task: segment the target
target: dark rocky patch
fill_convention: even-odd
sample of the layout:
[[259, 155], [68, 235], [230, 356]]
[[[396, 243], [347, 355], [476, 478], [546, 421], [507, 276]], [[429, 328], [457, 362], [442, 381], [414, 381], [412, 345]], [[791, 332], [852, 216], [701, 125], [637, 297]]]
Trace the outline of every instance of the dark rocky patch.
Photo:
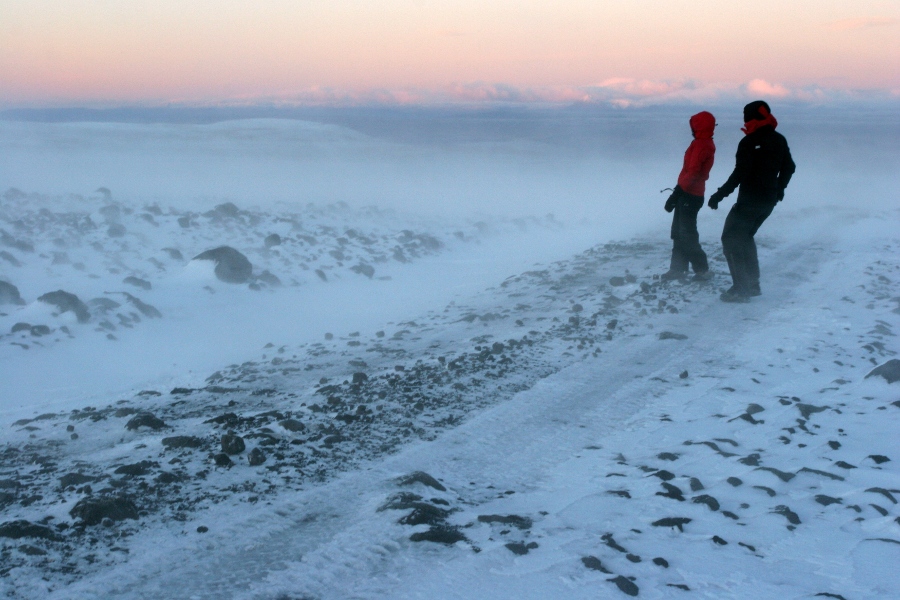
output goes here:
[[422, 471], [417, 471], [398, 479], [398, 484], [404, 486], [411, 485], [415, 483], [420, 483], [429, 487], [431, 487], [439, 491], [446, 491], [446, 487], [439, 482], [432, 476]]
[[840, 481], [844, 481], [844, 477], [837, 475], [824, 471], [803, 467], [797, 472], [799, 473], [803, 472], [817, 475], [825, 477], [831, 479]]
[[665, 490], [665, 492], [656, 492], [656, 495], [673, 499], [679, 501], [684, 501], [685, 499], [681, 490], [676, 486], [666, 482], [662, 482], [661, 484]]
[[179, 261], [183, 260], [183, 256], [180, 250], [174, 248], [169, 247], [161, 249], [167, 253], [170, 259]]
[[58, 309], [60, 313], [73, 312], [80, 323], [87, 323], [90, 319], [90, 313], [88, 307], [74, 294], [60, 290], [38, 296], [38, 301], [53, 305]]
[[625, 490], [609, 490], [605, 493], [614, 495], [628, 499], [631, 499], [632, 497], [629, 491]]
[[624, 554], [628, 554], [628, 550], [622, 546], [616, 541], [611, 533], [606, 533], [601, 538], [606, 545], [611, 548], [615, 550]]
[[665, 331], [658, 334], [658, 340], [684, 340], [689, 339], [687, 335], [671, 332], [669, 331]]
[[145, 427], [155, 431], [161, 430], [168, 427], [166, 423], [151, 413], [142, 413], [135, 416], [126, 423], [126, 429], [131, 430], [136, 430], [142, 427]]
[[532, 549], [536, 549], [539, 545], [535, 542], [526, 543], [522, 542], [512, 542], [505, 544], [505, 547], [515, 554], [520, 556], [525, 555]]
[[460, 532], [458, 528], [451, 526], [433, 526], [428, 531], [415, 533], [410, 536], [410, 541], [415, 542], [420, 542], [425, 541], [450, 545], [454, 544], [461, 541], [467, 541], [467, 538]]
[[824, 506], [828, 506], [832, 504], [842, 504], [842, 500], [838, 498], [831, 497], [823, 494], [815, 495], [815, 501], [820, 504]]
[[59, 478], [61, 488], [66, 488], [70, 486], [78, 486], [96, 481], [98, 478], [96, 477], [85, 475], [81, 473], [69, 473]]
[[684, 531], [683, 526], [691, 522], [692, 518], [676, 517], [666, 517], [651, 523], [652, 526], [659, 527], [677, 527], [682, 532]]
[[57, 541], [62, 538], [48, 527], [44, 525], [36, 524], [26, 520], [16, 520], [0, 524], [0, 538], [20, 539], [25, 538], [29, 538], [44, 539], [53, 541]]
[[52, 332], [49, 327], [45, 325], [35, 325], [30, 328], [30, 332], [32, 336], [37, 337], [48, 335]]
[[749, 466], [755, 466], [753, 467], [759, 466], [760, 462], [760, 454], [757, 453], [753, 453], [739, 460], [740, 463]]
[[213, 210], [205, 212], [204, 216], [214, 219], [240, 219], [242, 211], [232, 202], [226, 202], [215, 206]]
[[306, 427], [301, 421], [294, 419], [290, 419], [279, 420], [278, 424], [285, 429], [292, 432], [300, 432], [305, 431]]
[[282, 244], [282, 239], [280, 235], [276, 233], [272, 233], [265, 237], [264, 242], [264, 246], [267, 248], [271, 248]]
[[775, 475], [782, 481], [786, 483], [791, 481], [795, 476], [795, 474], [786, 472], [770, 467], [759, 467], [755, 470], [761, 470], [769, 472]]
[[156, 482], [160, 484], [166, 484], [175, 483], [180, 481], [183, 479], [178, 475], [170, 472], [164, 471], [159, 473], [155, 479]]
[[370, 265], [365, 263], [361, 263], [352, 267], [351, 266], [351, 270], [356, 273], [363, 275], [371, 279], [375, 273], [375, 269]]
[[200, 438], [192, 436], [173, 436], [171, 437], [163, 438], [161, 442], [163, 446], [169, 449], [194, 448], [200, 448], [203, 444], [203, 440]]
[[11, 328], [10, 333], [16, 333], [24, 331], [30, 331], [33, 326], [29, 323], [23, 322], [19, 322], [14, 324]]
[[104, 314], [117, 309], [121, 306], [121, 304], [111, 299], [103, 297], [98, 297], [88, 301], [87, 305], [93, 309], [95, 313]]
[[225, 282], [239, 284], [247, 282], [252, 275], [252, 265], [248, 259], [240, 252], [228, 246], [223, 246], [205, 251], [195, 256], [193, 260], [209, 260], [216, 263], [215, 272], [218, 279]]
[[46, 550], [27, 544], [22, 544], [17, 547], [17, 550], [29, 556], [44, 556], [48, 554]]
[[414, 503], [412, 512], [399, 519], [398, 523], [412, 526], [425, 524], [433, 526], [443, 525], [446, 519], [449, 515], [450, 511], [436, 507], [427, 503], [421, 502]]
[[825, 411], [829, 407], [821, 406], [817, 406], [803, 403], [799, 403], [795, 405], [799, 410], [803, 418], [808, 420], [812, 414], [814, 414]]
[[900, 380], [900, 359], [891, 359], [869, 372], [866, 376], [866, 378], [881, 376], [890, 384]]
[[223, 452], [228, 455], [234, 455], [242, 453], [246, 449], [244, 439], [238, 435], [231, 433], [229, 433], [222, 436], [221, 441], [221, 447]]
[[137, 308], [140, 313], [149, 318], [161, 318], [162, 316], [161, 312], [153, 306], [146, 303], [134, 296], [126, 292], [118, 292], [123, 295], [124, 295], [130, 304]]
[[864, 490], [869, 493], [874, 493], [881, 494], [894, 504], [898, 504], [897, 500], [891, 492], [891, 491], [884, 488], [878, 487], [874, 487]]
[[533, 523], [530, 518], [516, 515], [479, 515], [477, 519], [479, 522], [492, 524], [497, 523], [513, 526], [521, 530], [530, 529]]
[[868, 455], [870, 456], [866, 457], [871, 459], [878, 465], [882, 464], [886, 462], [890, 462], [890, 460], [887, 456], [881, 455]]
[[657, 557], [652, 560], [654, 564], [663, 568], [669, 568], [669, 562], [665, 559], [661, 557]]
[[626, 577], [621, 575], [609, 580], [613, 583], [624, 593], [629, 596], [638, 596], [639, 592], [639, 587], [632, 581]]
[[123, 465], [115, 469], [114, 474], [126, 475], [134, 477], [145, 475], [153, 469], [158, 468], [159, 464], [155, 462], [145, 460], [137, 463], [127, 465]]
[[0, 258], [6, 261], [10, 264], [15, 267], [21, 267], [22, 263], [12, 254], [10, 252], [3, 250], [5, 251], [0, 251]]
[[129, 276], [124, 279], [123, 283], [137, 287], [148, 291], [152, 289], [152, 285], [149, 281], [133, 276]]
[[703, 494], [692, 498], [692, 502], [707, 505], [710, 510], [715, 512], [719, 510], [720, 506], [719, 502], [712, 496]]
[[734, 487], [738, 487], [742, 485], [743, 481], [739, 478], [735, 477], [730, 477], [726, 479], [727, 483], [728, 483]]
[[665, 585], [667, 585], [667, 587], [671, 587], [679, 589], [686, 591], [690, 591], [690, 587], [688, 585], [684, 584], [676, 584], [670, 583]]
[[409, 492], [399, 492], [389, 497], [383, 505], [377, 511], [392, 510], [405, 510], [415, 508], [418, 502], [424, 498], [420, 495]]
[[273, 287], [278, 287], [282, 286], [281, 280], [274, 274], [267, 270], [263, 270], [256, 278], [257, 281]]
[[68, 513], [74, 518], [79, 519], [87, 526], [100, 524], [105, 518], [114, 521], [121, 521], [127, 519], [139, 519], [138, 508], [132, 500], [124, 496], [92, 496], [81, 499]]
[[257, 466], [263, 464], [266, 460], [266, 456], [264, 452], [259, 448], [255, 446], [248, 454], [248, 463], [252, 466]]
[[16, 305], [26, 305], [25, 301], [21, 297], [20, 292], [16, 286], [8, 282], [0, 280], [0, 305], [5, 305], [9, 304]]
[[225, 453], [217, 453], [213, 458], [215, 465], [219, 467], [230, 467], [234, 465], [234, 464], [230, 457]]
[[664, 481], [670, 481], [675, 478], [674, 474], [666, 470], [658, 470], [651, 475], [659, 478]]
[[585, 567], [594, 570], [599, 571], [606, 574], [613, 574], [612, 572], [605, 568], [601, 561], [597, 557], [591, 556], [587, 556], [580, 558]]
[[793, 525], [799, 525], [801, 521], [798, 515], [788, 507], [785, 505], [780, 505], [774, 508], [772, 512], [783, 516]]

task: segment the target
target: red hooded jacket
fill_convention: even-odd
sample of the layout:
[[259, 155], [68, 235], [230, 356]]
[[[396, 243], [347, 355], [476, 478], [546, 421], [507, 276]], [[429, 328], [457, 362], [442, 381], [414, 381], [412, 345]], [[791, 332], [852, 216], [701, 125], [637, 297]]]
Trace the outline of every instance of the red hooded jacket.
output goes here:
[[703, 197], [705, 193], [705, 185], [714, 162], [715, 148], [713, 137], [715, 126], [715, 118], [711, 113], [704, 111], [692, 116], [689, 121], [695, 139], [691, 143], [685, 153], [683, 167], [678, 178], [678, 186], [685, 192], [691, 195]]

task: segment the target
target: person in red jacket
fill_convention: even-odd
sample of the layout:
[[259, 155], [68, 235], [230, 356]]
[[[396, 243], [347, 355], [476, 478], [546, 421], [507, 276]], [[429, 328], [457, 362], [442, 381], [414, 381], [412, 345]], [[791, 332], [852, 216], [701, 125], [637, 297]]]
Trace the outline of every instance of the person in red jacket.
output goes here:
[[669, 271], [660, 276], [664, 280], [680, 279], [687, 275], [689, 265], [693, 267], [695, 280], [705, 281], [711, 278], [707, 257], [700, 244], [697, 226], [697, 215], [704, 202], [705, 185], [714, 162], [716, 148], [713, 139], [714, 130], [716, 126], [715, 118], [711, 113], [704, 111], [692, 116], [689, 122], [694, 138], [684, 154], [683, 167], [678, 178], [678, 183], [665, 205], [666, 212], [674, 212], [671, 233], [673, 247]]

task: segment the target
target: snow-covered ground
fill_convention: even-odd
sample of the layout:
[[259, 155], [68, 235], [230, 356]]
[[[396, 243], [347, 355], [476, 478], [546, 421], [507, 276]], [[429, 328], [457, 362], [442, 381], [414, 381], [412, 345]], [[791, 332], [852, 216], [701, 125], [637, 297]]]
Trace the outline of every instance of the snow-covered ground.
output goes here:
[[[895, 358], [900, 327], [900, 213], [890, 191], [897, 174], [832, 173], [821, 163], [805, 183], [800, 177], [759, 235], [764, 295], [743, 306], [718, 302], [728, 274], [715, 237], [724, 214], [703, 211], [700, 231], [717, 276], [711, 283], [660, 282], [670, 249], [661, 209], [638, 227], [627, 218], [578, 224], [550, 217], [435, 215], [337, 204], [289, 204], [117, 197], [116, 188], [74, 196], [9, 190], [2, 200], [0, 279], [15, 284], [23, 300], [1, 306], [0, 591], [21, 598], [668, 598], [890, 598], [900, 589], [900, 478], [896, 430], [900, 385], [868, 373]], [[243, 284], [221, 282], [199, 253], [223, 245], [237, 248], [253, 265]], [[37, 298], [60, 289], [79, 296], [86, 311], [66, 310]], [[868, 207], [839, 202], [847, 187], [870, 177]], [[720, 145], [720, 180], [727, 172], [729, 151]]]

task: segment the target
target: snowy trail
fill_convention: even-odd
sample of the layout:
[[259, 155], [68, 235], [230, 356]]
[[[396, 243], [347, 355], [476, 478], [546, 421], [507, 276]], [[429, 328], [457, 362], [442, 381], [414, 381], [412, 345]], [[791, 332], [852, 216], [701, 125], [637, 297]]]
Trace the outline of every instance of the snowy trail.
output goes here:
[[[801, 215], [783, 215], [781, 223], [773, 223], [762, 253], [765, 297], [748, 305], [723, 305], [712, 291], [699, 293], [676, 314], [651, 315], [639, 321], [619, 324], [630, 333], [609, 343], [598, 357], [581, 359], [502, 403], [485, 409], [431, 442], [414, 442], [395, 455], [368, 463], [327, 483], [273, 498], [268, 506], [255, 505], [242, 514], [227, 506], [214, 506], [201, 516], [203, 523], [217, 523], [204, 537], [181, 533], [191, 529], [177, 522], [164, 531], [144, 532], [132, 538], [130, 560], [57, 591], [57, 598], [119, 597], [252, 598], [598, 597], [598, 588], [571, 572], [568, 548], [583, 545], [594, 524], [581, 531], [564, 517], [596, 494], [589, 489], [598, 482], [589, 465], [592, 455], [642, 452], [642, 447], [682, 444], [669, 429], [687, 428], [718, 410], [731, 415], [743, 399], [796, 393], [792, 389], [809, 385], [791, 361], [804, 361], [826, 328], [859, 319], [856, 313], [825, 318], [841, 291], [832, 284], [849, 269], [858, 269], [878, 253], [867, 248], [862, 233], [872, 234], [872, 221], [836, 210], [813, 231], [792, 231]], [[549, 548], [545, 559], [508, 559], [504, 547], [493, 541], [480, 552], [409, 543], [394, 511], [376, 511], [396, 488], [396, 478], [412, 471], [427, 471], [449, 488], [438, 495], [465, 515], [488, 512], [546, 513], [541, 549]], [[712, 585], [703, 597], [767, 598], [777, 587], [751, 591], [755, 582], [735, 580], [732, 592]], [[659, 340], [662, 330], [688, 334], [687, 340]], [[183, 537], [183, 544], [159, 543], [158, 536]], [[622, 593], [606, 583], [599, 593], [617, 597]], [[660, 424], [660, 414], [674, 417], [676, 425]], [[668, 597], [667, 593], [651, 588], [649, 597]], [[722, 396], [722, 386], [730, 386], [736, 397]], [[759, 378], [755, 389], [745, 387], [749, 377]], [[709, 466], [701, 457], [686, 465]], [[677, 375], [686, 369], [691, 375], [682, 382]], [[784, 540], [782, 554], [790, 553], [790, 543]], [[841, 223], [843, 236], [830, 235]], [[633, 519], [635, 514], [621, 513], [618, 518]], [[648, 267], [635, 261], [633, 271]], [[879, 235], [891, 234], [888, 224]]]

